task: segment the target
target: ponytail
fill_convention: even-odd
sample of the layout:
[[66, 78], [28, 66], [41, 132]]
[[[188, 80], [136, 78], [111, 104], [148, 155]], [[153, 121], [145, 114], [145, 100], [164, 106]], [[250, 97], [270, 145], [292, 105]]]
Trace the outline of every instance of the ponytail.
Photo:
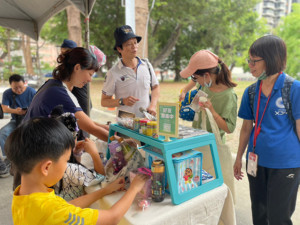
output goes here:
[[227, 86], [228, 87], [235, 87], [238, 85], [232, 81], [231, 76], [231, 72], [225, 63], [220, 59], [218, 59], [218, 63], [219, 65], [217, 67], [213, 68], [211, 72], [216, 74], [216, 84], [221, 83]]

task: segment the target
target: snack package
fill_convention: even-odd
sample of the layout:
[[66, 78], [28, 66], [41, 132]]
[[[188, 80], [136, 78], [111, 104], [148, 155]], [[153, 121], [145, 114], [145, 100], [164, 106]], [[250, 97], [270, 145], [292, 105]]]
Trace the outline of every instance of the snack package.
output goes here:
[[203, 102], [207, 101], [207, 97], [208, 95], [204, 92], [201, 90], [199, 90], [193, 99], [193, 100], [190, 105], [190, 108], [194, 110], [196, 112], [200, 110], [199, 101]]
[[131, 183], [133, 179], [136, 175], [140, 173], [149, 175], [149, 179], [146, 182], [144, 186], [140, 192], [139, 192], [137, 196], [142, 199], [147, 199], [151, 198], [151, 179], [152, 173], [150, 169], [145, 167], [144, 167], [134, 170], [130, 171], [130, 181]]

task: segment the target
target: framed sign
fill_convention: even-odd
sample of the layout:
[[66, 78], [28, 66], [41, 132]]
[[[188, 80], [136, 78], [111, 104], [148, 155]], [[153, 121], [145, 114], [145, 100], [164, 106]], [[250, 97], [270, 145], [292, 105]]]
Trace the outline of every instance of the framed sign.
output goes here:
[[158, 134], [166, 137], [165, 141], [169, 141], [169, 137], [178, 137], [178, 129], [179, 109], [179, 104], [177, 103], [173, 103], [159, 102], [157, 108], [158, 115], [157, 116]]

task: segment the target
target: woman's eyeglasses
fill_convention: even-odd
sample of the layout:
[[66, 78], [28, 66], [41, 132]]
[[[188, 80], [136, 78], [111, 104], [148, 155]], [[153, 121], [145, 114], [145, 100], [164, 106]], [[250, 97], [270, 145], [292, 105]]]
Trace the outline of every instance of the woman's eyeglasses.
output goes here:
[[258, 62], [263, 60], [265, 59], [261, 59], [257, 60], [246, 59], [246, 62], [251, 65], [254, 66], [255, 66], [256, 62]]

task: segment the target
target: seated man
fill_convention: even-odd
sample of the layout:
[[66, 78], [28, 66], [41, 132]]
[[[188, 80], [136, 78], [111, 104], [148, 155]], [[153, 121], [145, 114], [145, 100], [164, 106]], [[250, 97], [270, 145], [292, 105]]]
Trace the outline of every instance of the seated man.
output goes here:
[[[22, 119], [22, 118], [26, 113], [27, 108], [30, 104], [36, 92], [33, 88], [25, 86], [25, 82], [23, 76], [16, 74], [14, 74], [9, 77], [9, 81], [11, 88], [7, 89], [3, 94], [2, 101], [2, 108], [4, 113], [11, 113], [11, 118], [10, 122], [0, 129], [0, 146], [2, 150], [2, 155], [5, 156], [4, 149], [4, 145], [7, 138], [14, 129], [18, 126]], [[8, 176], [8, 169], [5, 164], [0, 162], [0, 177]]]

